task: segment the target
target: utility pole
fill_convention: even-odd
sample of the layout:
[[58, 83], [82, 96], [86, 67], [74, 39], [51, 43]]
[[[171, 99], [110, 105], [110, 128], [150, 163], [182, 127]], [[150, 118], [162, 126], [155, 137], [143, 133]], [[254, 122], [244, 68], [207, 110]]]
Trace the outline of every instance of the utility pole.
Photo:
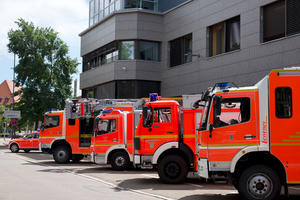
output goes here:
[[[12, 110], [14, 110], [14, 102], [15, 104], [14, 100], [15, 86], [15, 64], [16, 56], [14, 52], [14, 59], [13, 74], [13, 88], [12, 101], [13, 99], [12, 104]], [[12, 137], [15, 138], [15, 126], [13, 126], [12, 129]]]

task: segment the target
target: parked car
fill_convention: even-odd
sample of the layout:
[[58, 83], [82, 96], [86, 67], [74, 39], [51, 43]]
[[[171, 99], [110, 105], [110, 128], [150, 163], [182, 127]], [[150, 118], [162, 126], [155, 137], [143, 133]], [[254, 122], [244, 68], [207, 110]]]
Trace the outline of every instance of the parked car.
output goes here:
[[23, 151], [27, 153], [31, 150], [39, 150], [39, 146], [40, 140], [39, 135], [39, 131], [33, 131], [32, 133], [28, 134], [25, 135], [21, 138], [14, 139], [9, 142], [8, 146], [11, 151], [11, 152], [16, 153], [20, 151], [18, 150], [25, 150]]

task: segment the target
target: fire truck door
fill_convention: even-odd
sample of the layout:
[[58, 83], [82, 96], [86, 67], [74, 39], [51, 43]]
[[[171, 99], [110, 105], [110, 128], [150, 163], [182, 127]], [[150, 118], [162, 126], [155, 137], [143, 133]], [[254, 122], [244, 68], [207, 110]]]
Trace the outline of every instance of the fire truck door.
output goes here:
[[[290, 184], [300, 184], [300, 160], [299, 156], [300, 150], [300, 128], [299, 124], [300, 120], [300, 108], [299, 97], [300, 99], [299, 79], [298, 77], [284, 76], [279, 77], [275, 76], [270, 77], [274, 79], [270, 85], [270, 109], [270, 131], [271, 153], [277, 157], [281, 161], [284, 166], [286, 170], [287, 176], [287, 182]], [[283, 81], [277, 81], [280, 77]]]
[[105, 154], [105, 153], [111, 146], [121, 144], [123, 141], [122, 133], [123, 131], [122, 120], [120, 116], [115, 116], [113, 117], [107, 117], [99, 119], [97, 123], [97, 130], [95, 139], [94, 152], [97, 154]]
[[[256, 121], [254, 96], [245, 97], [245, 95], [241, 96], [236, 96], [228, 98], [224, 95], [223, 95], [221, 103], [221, 107], [217, 108], [215, 99], [213, 105], [213, 115], [211, 116], [213, 119], [213, 123], [209, 125], [210, 129], [208, 132], [208, 159], [210, 164], [209, 168], [214, 171], [223, 170], [229, 170], [231, 161], [235, 154], [245, 147], [250, 146], [255, 146], [258, 144], [257, 131], [257, 126]], [[219, 112], [216, 110], [219, 109]]]
[[169, 107], [154, 107], [153, 110], [153, 122], [152, 127], [147, 128], [143, 127], [143, 136], [139, 139], [141, 139], [141, 149], [143, 150], [143, 154], [153, 154], [158, 147], [167, 142], [172, 141], [177, 141], [178, 137], [178, 131], [176, 131], [175, 127], [175, 123], [177, 124], [179, 123], [177, 121], [175, 122], [175, 117], [174, 113], [171, 112], [171, 108]]

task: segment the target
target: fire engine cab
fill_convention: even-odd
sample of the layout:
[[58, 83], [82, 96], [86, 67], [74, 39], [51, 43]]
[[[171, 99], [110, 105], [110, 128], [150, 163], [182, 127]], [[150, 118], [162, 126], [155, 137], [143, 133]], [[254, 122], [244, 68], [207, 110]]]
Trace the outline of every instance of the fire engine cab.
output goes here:
[[299, 157], [300, 147], [300, 128], [298, 124], [300, 121], [300, 79], [300, 68], [287, 68], [280, 70], [274, 70], [255, 85], [251, 87], [230, 87], [226, 84], [219, 84], [203, 93], [201, 100], [204, 101], [203, 113], [200, 130], [198, 134], [199, 157], [198, 162], [198, 172], [201, 177], [216, 179], [222, 177], [227, 179], [236, 187], [243, 199], [274, 199], [279, 196], [282, 186], [284, 186], [286, 194], [288, 193], [288, 186], [295, 184], [300, 184], [300, 161]]
[[[71, 160], [75, 162], [80, 161], [85, 155], [89, 156], [92, 152], [95, 146], [93, 142], [95, 116], [99, 115], [106, 107], [117, 107], [120, 109], [127, 109], [128, 103], [132, 104], [138, 100], [122, 100], [104, 99], [100, 100], [94, 99], [75, 99], [71, 100], [66, 101], [65, 111], [49, 112], [44, 114], [44, 123], [41, 132], [40, 149], [53, 154], [54, 160], [58, 163], [65, 163]], [[122, 104], [126, 101], [126, 105]]]

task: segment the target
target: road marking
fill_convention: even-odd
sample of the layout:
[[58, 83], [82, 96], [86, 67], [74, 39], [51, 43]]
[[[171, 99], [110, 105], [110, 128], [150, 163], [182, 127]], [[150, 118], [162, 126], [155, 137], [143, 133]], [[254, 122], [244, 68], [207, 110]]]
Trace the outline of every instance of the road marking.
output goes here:
[[[63, 172], [69, 173], [78, 176], [83, 177], [87, 179], [94, 180], [92, 181], [100, 182], [111, 187], [116, 188], [123, 191], [128, 191], [139, 194], [156, 198], [166, 200], [174, 200], [174, 199], [163, 196], [150, 193], [141, 191], [128, 188], [121, 187], [117, 185], [103, 180], [98, 178], [82, 174], [80, 174], [75, 171], [67, 170], [63, 170]], [[42, 163], [37, 162], [34, 160], [29, 158], [25, 158], [21, 156], [17, 155], [14, 155], [24, 161], [32, 163], [38, 165], [49, 167], [53, 167], [58, 168], [54, 166], [50, 166]]]

